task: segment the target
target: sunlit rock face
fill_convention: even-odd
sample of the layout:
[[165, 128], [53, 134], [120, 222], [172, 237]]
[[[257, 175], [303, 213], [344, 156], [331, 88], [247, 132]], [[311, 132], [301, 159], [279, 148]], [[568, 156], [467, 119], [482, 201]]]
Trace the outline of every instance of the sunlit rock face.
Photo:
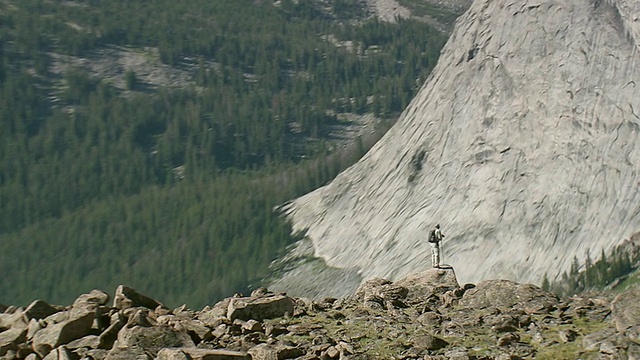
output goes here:
[[[638, 46], [640, 37], [640, 1], [539, 0], [535, 1], [477, 0], [459, 20], [430, 77], [394, 127], [358, 162], [326, 186], [293, 201], [287, 209], [296, 230], [306, 230], [315, 255], [332, 267], [359, 273], [360, 277], [337, 278], [331, 288], [354, 288], [352, 282], [375, 277], [394, 279], [430, 266], [429, 229], [439, 222], [445, 235], [443, 246], [444, 263], [454, 265], [461, 283], [498, 278], [539, 284], [546, 272], [552, 280], [569, 267], [574, 256], [583, 261], [589, 252], [594, 259], [640, 229], [640, 79]], [[307, 278], [307, 287], [315, 281], [312, 266], [298, 278]]]

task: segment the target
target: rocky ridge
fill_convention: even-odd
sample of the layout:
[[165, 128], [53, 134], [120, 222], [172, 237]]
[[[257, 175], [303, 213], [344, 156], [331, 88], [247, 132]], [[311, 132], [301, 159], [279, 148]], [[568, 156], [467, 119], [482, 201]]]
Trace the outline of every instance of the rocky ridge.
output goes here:
[[[640, 162], [639, 69], [638, 36], [640, 9], [637, 1], [528, 0], [523, 2], [477, 0], [460, 18], [430, 78], [390, 131], [356, 164], [342, 173], [331, 183], [288, 204], [286, 210], [297, 231], [305, 232], [313, 247], [310, 253], [330, 267], [356, 276], [330, 276], [328, 282], [341, 282], [340, 286], [322, 287], [314, 293], [333, 291], [339, 296], [357, 287], [362, 278], [382, 277], [394, 280], [420, 269], [429, 257], [425, 239], [430, 228], [440, 222], [445, 234], [444, 255], [449, 263], [455, 265], [461, 280], [475, 282], [493, 277], [540, 284], [546, 272], [553, 281], [569, 269], [575, 256], [582, 263], [588, 256], [610, 251], [640, 230], [640, 174], [636, 167]], [[273, 283], [294, 293], [295, 283], [314, 273], [302, 262]], [[306, 296], [315, 291], [296, 292]]]
[[562, 299], [533, 285], [516, 283], [508, 280], [491, 280], [460, 286], [452, 268], [439, 268], [412, 274], [396, 282], [378, 278], [367, 280], [352, 294], [343, 298], [327, 298], [317, 301], [273, 293], [262, 287], [246, 297], [238, 294], [199, 311], [191, 310], [185, 305], [172, 309], [126, 286], [119, 286], [110, 305], [110, 295], [98, 290], [79, 296], [71, 306], [55, 306], [37, 299], [25, 308], [0, 306], [0, 356], [1, 360], [153, 359], [174, 360], [203, 359], [493, 359], [545, 358], [550, 359], [640, 359], [640, 308], [637, 302], [640, 291], [629, 291], [618, 295], [588, 294]]

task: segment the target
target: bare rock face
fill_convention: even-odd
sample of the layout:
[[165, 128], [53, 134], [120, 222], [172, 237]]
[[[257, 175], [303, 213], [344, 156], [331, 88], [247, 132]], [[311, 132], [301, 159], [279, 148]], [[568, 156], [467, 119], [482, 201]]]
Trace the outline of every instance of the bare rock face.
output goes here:
[[[640, 229], [640, 173], [637, 169], [640, 159], [640, 69], [635, 66], [640, 60], [640, 21], [640, 7], [634, 2], [623, 0], [587, 1], [528, 0], [517, 2], [506, 0], [477, 0], [460, 19], [430, 78], [394, 126], [359, 162], [342, 173], [330, 184], [293, 201], [286, 209], [297, 231], [305, 231], [313, 243], [313, 254], [332, 267], [358, 272], [364, 280], [379, 277], [395, 280], [429, 265], [428, 230], [439, 222], [446, 236], [442, 251], [445, 262], [455, 266], [459, 279], [465, 283], [496, 278], [539, 284], [546, 272], [551, 280], [569, 268], [574, 256], [583, 261], [590, 250], [591, 255], [612, 249]], [[336, 278], [333, 288], [322, 288], [324, 296], [332, 296], [330, 291], [354, 285]], [[281, 286], [293, 295], [306, 296], [285, 284]], [[312, 272], [298, 276], [313, 278]]]
[[616, 327], [618, 331], [625, 331], [631, 328], [637, 328], [635, 338], [638, 338], [637, 333], [640, 328], [640, 290], [626, 292], [619, 295], [615, 298], [611, 305], [612, 314]]

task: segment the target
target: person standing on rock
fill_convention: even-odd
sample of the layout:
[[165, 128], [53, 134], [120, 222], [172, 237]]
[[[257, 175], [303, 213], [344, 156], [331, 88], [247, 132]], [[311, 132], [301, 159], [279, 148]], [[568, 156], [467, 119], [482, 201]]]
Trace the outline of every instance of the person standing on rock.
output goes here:
[[438, 224], [430, 231], [429, 240], [430, 245], [431, 243], [432, 260], [432, 264], [433, 268], [440, 268], [440, 243], [444, 237], [440, 229], [440, 225]]

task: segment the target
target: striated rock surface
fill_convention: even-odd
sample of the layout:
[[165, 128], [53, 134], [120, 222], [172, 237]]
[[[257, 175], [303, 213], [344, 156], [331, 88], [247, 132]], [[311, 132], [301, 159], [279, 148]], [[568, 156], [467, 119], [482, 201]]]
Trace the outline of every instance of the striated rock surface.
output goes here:
[[439, 222], [446, 237], [442, 247], [445, 262], [454, 266], [461, 282], [475, 282], [492, 277], [539, 284], [546, 272], [552, 281], [569, 268], [574, 256], [583, 261], [587, 255], [608, 251], [640, 230], [640, 172], [640, 69], [635, 65], [640, 62], [640, 7], [637, 1], [533, 0], [477, 0], [460, 19], [430, 78], [394, 126], [360, 161], [323, 188], [297, 199], [285, 207], [297, 231], [304, 231], [313, 244], [313, 254], [334, 269], [344, 269], [344, 274], [359, 273], [359, 277], [332, 275], [333, 281], [318, 282], [319, 290], [309, 289], [316, 282], [304, 282], [318, 269], [301, 264], [282, 277], [272, 288], [286, 288], [292, 294], [314, 296], [319, 293], [341, 297], [363, 279], [381, 277], [396, 280], [429, 264], [429, 247], [426, 240], [429, 229]]

